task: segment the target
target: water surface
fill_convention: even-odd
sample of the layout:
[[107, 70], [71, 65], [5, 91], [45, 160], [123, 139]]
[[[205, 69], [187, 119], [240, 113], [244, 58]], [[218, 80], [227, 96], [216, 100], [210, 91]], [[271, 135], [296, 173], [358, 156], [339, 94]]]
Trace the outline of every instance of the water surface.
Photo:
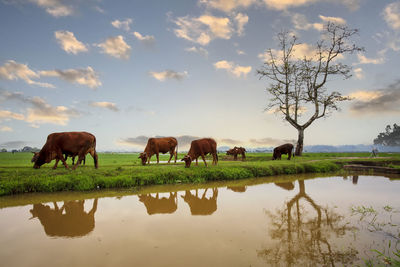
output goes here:
[[[400, 201], [398, 196], [400, 181], [376, 176], [361, 176], [312, 178], [306, 175], [297, 180], [293, 177], [278, 177], [274, 183], [270, 178], [206, 184], [149, 187], [140, 192], [120, 191], [103, 191], [84, 193], [30, 194], [0, 198], [0, 258], [3, 266], [221, 266], [297, 266], [301, 265], [308, 266], [324, 265], [337, 266], [363, 264], [364, 260], [374, 255], [371, 249], [387, 249], [389, 240], [392, 248], [399, 245], [399, 227], [391, 225], [400, 225]], [[364, 218], [360, 213], [352, 215], [351, 207], [374, 207], [378, 215], [364, 214]]]

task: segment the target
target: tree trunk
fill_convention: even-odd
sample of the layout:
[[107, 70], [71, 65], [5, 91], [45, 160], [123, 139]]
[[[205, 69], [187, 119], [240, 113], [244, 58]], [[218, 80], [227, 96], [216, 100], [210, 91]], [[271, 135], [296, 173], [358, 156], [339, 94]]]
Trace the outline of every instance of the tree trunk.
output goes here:
[[297, 156], [301, 156], [303, 151], [303, 147], [304, 133], [304, 129], [298, 129], [298, 139], [296, 147], [295, 155]]

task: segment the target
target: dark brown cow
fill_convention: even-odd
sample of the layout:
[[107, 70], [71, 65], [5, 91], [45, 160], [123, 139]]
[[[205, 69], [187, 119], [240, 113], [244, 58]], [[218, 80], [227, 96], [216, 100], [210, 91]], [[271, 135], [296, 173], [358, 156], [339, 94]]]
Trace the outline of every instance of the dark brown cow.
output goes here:
[[293, 158], [294, 156], [293, 149], [293, 145], [289, 143], [285, 144], [284, 144], [275, 148], [274, 147], [273, 156], [272, 160], [276, 160], [277, 159], [281, 160], [281, 155], [284, 154], [288, 154], [288, 160], [290, 160], [293, 153]]
[[[151, 157], [155, 154], [157, 158], [157, 163], [159, 163], [159, 153], [160, 153], [164, 154], [168, 152], [170, 153], [170, 157], [168, 161], [169, 164], [171, 159], [172, 159], [173, 155], [175, 155], [175, 164], [177, 159], [178, 145], [177, 140], [173, 137], [164, 137], [162, 138], [149, 138], [149, 139], [145, 148], [144, 152], [140, 154], [139, 158], [142, 160], [142, 164], [145, 165], [147, 160], [147, 164], [150, 164]], [[175, 152], [175, 148], [176, 146], [176, 150]]]
[[94, 160], [95, 168], [98, 168], [98, 157], [96, 151], [96, 140], [95, 136], [89, 133], [85, 132], [63, 132], [59, 133], [53, 133], [48, 135], [47, 140], [45, 144], [37, 155], [31, 160], [35, 162], [33, 167], [37, 169], [45, 163], [50, 163], [54, 158], [56, 162], [53, 169], [57, 168], [59, 160], [61, 160], [65, 167], [68, 168], [68, 166], [63, 155], [78, 156], [78, 159], [76, 163], [73, 168], [74, 169], [78, 166], [85, 157], [86, 154], [90, 153]]
[[185, 166], [186, 168], [190, 167], [192, 161], [196, 159], [196, 165], [198, 165], [198, 157], [201, 156], [204, 162], [205, 166], [207, 166], [206, 160], [205, 159], [205, 155], [210, 154], [213, 156], [213, 161], [212, 163], [216, 165], [218, 161], [217, 146], [216, 142], [214, 139], [210, 138], [205, 138], [201, 139], [191, 141], [191, 146], [188, 153], [181, 161], [185, 161]]
[[242, 160], [245, 160], [246, 156], [245, 155], [246, 149], [242, 147], [237, 147], [235, 146], [234, 148], [230, 149], [225, 153], [228, 155], [233, 155], [235, 162], [237, 159], [238, 154], [241, 154], [242, 156]]

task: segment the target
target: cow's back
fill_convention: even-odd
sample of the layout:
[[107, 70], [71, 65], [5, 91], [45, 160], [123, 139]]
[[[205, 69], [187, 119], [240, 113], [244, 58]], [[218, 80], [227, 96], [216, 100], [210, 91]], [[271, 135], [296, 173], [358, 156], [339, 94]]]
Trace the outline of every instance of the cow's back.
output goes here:
[[56, 149], [60, 149], [64, 152], [67, 152], [71, 154], [77, 154], [83, 149], [89, 151], [92, 149], [96, 150], [95, 149], [96, 144], [96, 140], [95, 136], [87, 132], [61, 132], [59, 133], [53, 133], [48, 136], [46, 144], [48, 148], [56, 150]]

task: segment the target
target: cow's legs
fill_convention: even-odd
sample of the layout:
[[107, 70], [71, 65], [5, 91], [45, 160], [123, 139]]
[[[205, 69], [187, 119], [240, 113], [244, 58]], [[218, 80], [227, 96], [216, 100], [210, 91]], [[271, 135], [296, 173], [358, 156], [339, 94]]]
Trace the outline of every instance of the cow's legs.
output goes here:
[[156, 156], [157, 160], [157, 164], [159, 164], [159, 152], [157, 150]]
[[54, 167], [53, 165], [53, 169], [56, 169], [59, 161], [59, 160], [57, 157]]
[[147, 164], [150, 164], [150, 159], [151, 161], [152, 154], [150, 154], [148, 158], [148, 160]]
[[292, 159], [291, 158], [291, 153], [292, 155], [291, 151], [289, 152], [288, 153], [288, 160]]
[[234, 161], [238, 160], [237, 159], [237, 154], [234, 154]]
[[213, 164], [216, 165], [217, 165], [217, 154], [216, 153], [218, 152], [212, 154], [213, 158]]
[[196, 158], [196, 166], [198, 166], [198, 158]]
[[207, 164], [205, 159], [205, 155], [203, 154], [201, 154], [201, 156], [203, 160], [206, 167], [207, 167]]
[[[170, 158], [169, 158], [168, 162], [169, 164], [174, 154], [174, 151], [171, 151], [170, 154]], [[176, 160], [175, 161], [176, 163]]]
[[56, 162], [55, 167], [54, 165], [53, 169], [57, 168], [58, 161], [61, 159], [62, 162], [66, 169], [68, 169], [68, 166], [66, 160], [65, 160], [61, 151], [57, 151]]
[[85, 158], [87, 151], [88, 150], [83, 150], [79, 151], [78, 155], [78, 159], [76, 163], [73, 168], [74, 170], [80, 165], [82, 160]]

